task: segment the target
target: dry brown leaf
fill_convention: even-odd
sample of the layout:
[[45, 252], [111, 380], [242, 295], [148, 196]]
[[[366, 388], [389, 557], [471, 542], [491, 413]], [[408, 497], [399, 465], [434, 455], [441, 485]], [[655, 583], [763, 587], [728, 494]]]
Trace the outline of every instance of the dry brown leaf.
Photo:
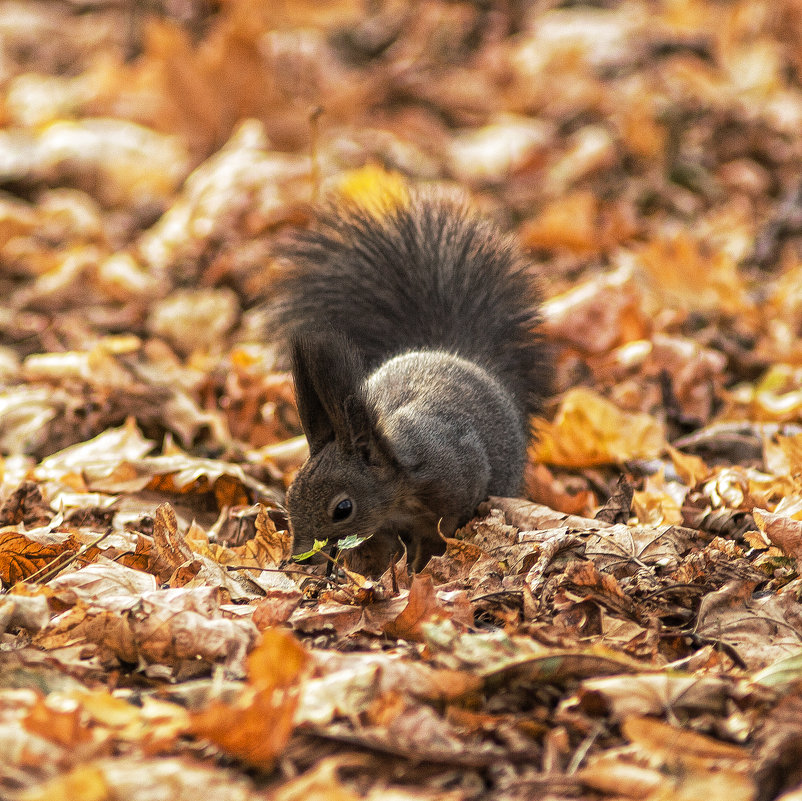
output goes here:
[[566, 489], [563, 483], [543, 464], [535, 464], [530, 461], [527, 466], [524, 478], [524, 496], [538, 503], [567, 514], [579, 515], [588, 514], [596, 504], [594, 494], [588, 490], [581, 490], [577, 492], [572, 492]]
[[361, 797], [342, 783], [338, 776], [338, 771], [354, 767], [368, 767], [370, 762], [369, 758], [362, 756], [351, 758], [338, 756], [323, 759], [308, 772], [285, 783], [272, 797], [272, 801], [358, 801]]
[[219, 591], [213, 587], [179, 588], [148, 593], [129, 614], [128, 623], [135, 648], [139, 656], [152, 663], [172, 664], [182, 660], [205, 660], [211, 663], [222, 664], [234, 674], [242, 673], [246, 655], [256, 638], [256, 629], [249, 620], [233, 620], [219, 616]]
[[55, 121], [34, 132], [0, 131], [0, 158], [6, 166], [4, 173], [8, 179], [29, 181], [48, 180], [56, 183], [71, 179], [97, 194], [99, 201], [109, 206], [153, 202], [169, 197], [186, 175], [189, 165], [188, 153], [179, 139], [157, 133], [151, 129], [118, 119], [84, 119]]
[[575, 192], [548, 205], [536, 219], [524, 225], [519, 233], [523, 241], [528, 247], [546, 249], [564, 249], [581, 254], [596, 252], [604, 246], [598, 220], [599, 207], [595, 196], [589, 192]]
[[205, 793], [221, 801], [256, 801], [260, 798], [251, 788], [251, 783], [227, 771], [209, 767], [191, 759], [178, 757], [155, 759], [139, 757], [120, 757], [95, 760], [78, 766], [47, 782], [32, 788], [23, 795], [26, 801], [105, 801], [115, 796], [137, 801], [163, 797], [167, 787], [172, 801], [192, 801]]
[[388, 636], [411, 640], [420, 640], [422, 636], [422, 624], [447, 617], [447, 613], [438, 600], [434, 588], [434, 583], [430, 575], [422, 575], [414, 577], [410, 588], [406, 606], [399, 616], [383, 627]]
[[104, 647], [124, 662], [167, 665], [169, 669], [177, 669], [185, 662], [220, 664], [236, 676], [244, 671], [244, 659], [258, 632], [249, 620], [223, 618], [220, 613], [220, 590], [214, 586], [157, 590], [153, 575], [123, 567], [100, 557], [99, 561], [71, 574], [65, 574], [47, 584], [59, 600], [72, 605], [70, 610], [56, 619], [36, 636], [41, 647], [52, 648], [83, 640]]
[[592, 600], [622, 617], [636, 617], [636, 607], [623, 592], [619, 583], [613, 575], [600, 573], [591, 562], [569, 562], [560, 578], [554, 601], [555, 609], [562, 611], [570, 609], [574, 605], [588, 600]]
[[293, 587], [268, 591], [264, 599], [255, 604], [252, 619], [257, 628], [261, 631], [287, 622], [299, 604], [302, 598], [302, 592], [293, 586]]
[[734, 580], [703, 598], [698, 613], [696, 628], [697, 633], [714, 641], [724, 643], [733, 649], [750, 670], [758, 670], [783, 657], [791, 655], [798, 651], [802, 643], [799, 631], [802, 624], [802, 607], [790, 593], [752, 598], [755, 582]]
[[452, 140], [448, 157], [450, 168], [459, 179], [467, 182], [498, 181], [536, 161], [539, 153], [547, 147], [552, 134], [548, 126], [535, 119], [506, 115], [492, 124], [480, 129], [463, 133]]
[[580, 773], [581, 780], [588, 786], [603, 793], [612, 794], [626, 798], [638, 799], [649, 798], [665, 785], [665, 777], [659, 769], [633, 764], [614, 751], [609, 751], [592, 760], [589, 766], [582, 769]]
[[625, 575], [633, 568], [644, 564], [657, 565], [664, 569], [671, 569], [680, 564], [681, 558], [692, 547], [693, 541], [689, 538], [690, 531], [672, 525], [650, 526], [630, 526], [618, 524], [604, 529], [597, 533], [591, 533], [586, 542], [585, 556], [592, 560], [599, 570], [610, 571], [615, 575]]
[[185, 563], [193, 559], [193, 555], [183, 536], [179, 531], [175, 512], [168, 503], [159, 505], [154, 514], [153, 538], [154, 550], [152, 556], [152, 570], [161, 584], [168, 581], [176, 570]]
[[799, 563], [802, 558], [802, 520], [797, 520], [782, 514], [774, 514], [764, 509], [756, 508], [751, 511], [759, 529], [771, 542], [782, 550], [784, 554], [795, 559]]
[[544, 331], [548, 337], [567, 344], [584, 354], [602, 354], [625, 342], [643, 339], [649, 330], [649, 324], [643, 310], [643, 299], [630, 270], [622, 268], [615, 272], [604, 275], [550, 299], [543, 304]]
[[241, 559], [244, 564], [253, 564], [260, 567], [278, 567], [288, 562], [292, 553], [292, 535], [286, 531], [278, 531], [263, 505], [260, 504], [255, 523], [256, 533], [255, 537], [232, 551]]
[[587, 704], [592, 705], [601, 701], [607, 706], [609, 712], [618, 722], [634, 716], [660, 716], [666, 713], [695, 715], [724, 713], [732, 691], [732, 683], [726, 680], [709, 676], [667, 675], [663, 673], [614, 676], [586, 679], [575, 697], [566, 701], [566, 706]]
[[233, 291], [225, 288], [207, 289], [189, 289], [174, 292], [151, 306], [147, 324], [151, 333], [164, 339], [181, 355], [188, 356], [199, 350], [219, 349], [237, 320], [237, 298]]
[[143, 234], [138, 243], [138, 251], [148, 266], [161, 275], [173, 265], [184, 260], [199, 258], [212, 242], [251, 239], [255, 233], [286, 220], [293, 204], [308, 200], [308, 163], [302, 158], [269, 151], [263, 126], [252, 120], [242, 124], [218, 153], [198, 168], [187, 180], [177, 201], [152, 229]]
[[[0, 634], [4, 633], [14, 626], [32, 632], [38, 632], [46, 626], [50, 618], [50, 612], [46, 597], [42, 595], [34, 595], [28, 596], [11, 593], [0, 598]], [[24, 588], [20, 586], [16, 590], [20, 591]]]
[[84, 719], [82, 707], [74, 699], [60, 698], [54, 694], [46, 699], [38, 699], [28, 712], [23, 721], [23, 725], [30, 732], [54, 742], [63, 747], [84, 747], [94, 739], [96, 743], [102, 740], [102, 734], [91, 730]]
[[117, 611], [129, 608], [136, 604], [143, 594], [157, 590], [156, 578], [151, 574], [123, 566], [115, 562], [101, 558], [96, 563], [88, 565], [80, 570], [64, 573], [48, 581], [47, 586], [63, 603], [70, 603], [77, 599], [90, 603], [95, 602]]
[[540, 504], [529, 502], [523, 499], [491, 497], [488, 502], [492, 507], [502, 510], [507, 521], [523, 531], [537, 531], [561, 528], [565, 527], [583, 529], [606, 528], [610, 525], [604, 521], [564, 513]]
[[684, 520], [682, 512], [682, 507], [688, 492], [688, 487], [682, 485], [675, 481], [666, 481], [662, 470], [655, 475], [648, 477], [642, 490], [633, 493], [632, 512], [638, 523], [656, 526], [664, 524], [682, 525]]
[[622, 793], [626, 797], [660, 801], [679, 798], [685, 801], [704, 801], [711, 798], [731, 798], [740, 801], [753, 801], [756, 789], [750, 774], [750, 762], [745, 749], [648, 718], [632, 717], [625, 720], [622, 727], [626, 736], [637, 746], [639, 752], [658, 765], [660, 769], [642, 767], [634, 763], [632, 755], [622, 752], [604, 754], [581, 772], [582, 781], [599, 790]]
[[[106, 431], [91, 440], [67, 448], [43, 460], [36, 469], [34, 475], [40, 480], [55, 480], [70, 484], [80, 480], [79, 489], [85, 489], [84, 476], [91, 480], [102, 479], [111, 484], [111, 478], [126, 461], [144, 457], [153, 447], [154, 443], [144, 438], [134, 420], [129, 418], [124, 426]], [[116, 479], [118, 485], [122, 485], [126, 478], [120, 475]]]
[[709, 476], [711, 471], [702, 459], [694, 455], [681, 452], [670, 445], [667, 445], [667, 451], [678, 474], [685, 484], [691, 489]]
[[660, 799], [678, 798], [701, 801], [714, 797], [725, 797], [740, 801], [750, 801], [754, 798], [756, 790], [751, 774], [751, 763], [747, 749], [647, 718], [634, 717], [624, 721], [622, 727], [624, 734], [640, 749], [665, 765], [678, 765], [681, 769], [677, 778], [648, 797]]
[[51, 533], [49, 526], [39, 530], [25, 531], [21, 525], [0, 530], [0, 579], [7, 588], [26, 579], [43, 575], [49, 568], [53, 567], [75, 553], [78, 549], [79, 545], [75, 538], [68, 534]]

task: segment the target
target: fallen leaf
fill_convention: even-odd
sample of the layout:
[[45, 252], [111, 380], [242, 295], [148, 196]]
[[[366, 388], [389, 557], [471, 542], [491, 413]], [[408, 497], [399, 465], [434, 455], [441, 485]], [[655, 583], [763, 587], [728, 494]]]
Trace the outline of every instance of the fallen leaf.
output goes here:
[[446, 612], [439, 602], [434, 590], [434, 583], [430, 575], [414, 576], [405, 608], [396, 618], [384, 627], [385, 632], [392, 637], [413, 640], [421, 640], [423, 636], [422, 627], [424, 623], [438, 620], [446, 616]]
[[548, 463], [568, 467], [583, 467], [622, 462], [631, 459], [655, 457], [665, 448], [665, 433], [658, 421], [649, 415], [623, 412], [605, 399], [585, 389], [578, 388], [569, 391], [564, 398], [553, 423], [538, 423], [538, 439], [535, 449], [535, 458]]
[[190, 728], [195, 735], [209, 740], [230, 755], [258, 766], [270, 766], [282, 752], [292, 732], [294, 715], [298, 702], [299, 683], [307, 658], [306, 652], [291, 635], [276, 629], [269, 629], [262, 633], [261, 641], [248, 658], [248, 682], [234, 705], [214, 701], [206, 709], [191, 714]]

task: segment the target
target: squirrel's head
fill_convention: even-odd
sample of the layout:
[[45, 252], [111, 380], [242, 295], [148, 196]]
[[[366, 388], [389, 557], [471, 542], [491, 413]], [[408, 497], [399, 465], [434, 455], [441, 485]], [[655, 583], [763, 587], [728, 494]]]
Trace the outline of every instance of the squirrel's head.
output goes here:
[[342, 447], [337, 441], [331, 441], [313, 455], [301, 469], [288, 491], [286, 500], [294, 541], [294, 552], [303, 552], [310, 549], [315, 540], [327, 540], [331, 543], [350, 535], [365, 536], [372, 535], [388, 517], [393, 501], [391, 489], [393, 485], [392, 469], [378, 461], [369, 453]]
[[310, 447], [310, 456], [288, 491], [286, 502], [294, 538], [294, 551], [298, 554], [310, 549], [315, 540], [335, 541], [351, 535], [364, 536], [372, 535], [380, 525], [392, 517], [392, 508], [399, 494], [393, 490], [398, 479], [393, 456], [377, 429], [377, 412], [363, 391], [365, 371], [352, 343], [336, 334], [306, 334], [294, 338], [291, 344], [296, 397], [300, 419]]

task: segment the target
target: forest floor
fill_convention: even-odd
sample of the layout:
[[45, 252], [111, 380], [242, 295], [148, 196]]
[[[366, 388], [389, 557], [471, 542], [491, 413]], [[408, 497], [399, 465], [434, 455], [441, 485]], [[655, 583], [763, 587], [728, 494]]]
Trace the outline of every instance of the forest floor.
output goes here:
[[[802, 44], [801, 0], [643, 0], [571, 2], [159, 0], [0, 0], [0, 762], [0, 797], [22, 801], [465, 799], [801, 800], [802, 796]], [[543, 330], [554, 349], [557, 376], [532, 448], [524, 499], [491, 499], [418, 576], [401, 561], [378, 580], [291, 563], [283, 491], [306, 456], [288, 377], [259, 305], [282, 267], [270, 256], [278, 235], [308, 219], [310, 203], [345, 176], [370, 181], [383, 171], [457, 186], [524, 246], [543, 279]]]

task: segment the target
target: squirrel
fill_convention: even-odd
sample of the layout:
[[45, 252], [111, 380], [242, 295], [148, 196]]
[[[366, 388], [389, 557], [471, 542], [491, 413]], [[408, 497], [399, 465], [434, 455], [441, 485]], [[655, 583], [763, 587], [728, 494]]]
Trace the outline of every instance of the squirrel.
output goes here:
[[540, 292], [530, 266], [513, 239], [470, 209], [466, 201], [442, 190], [403, 186], [367, 203], [341, 193], [320, 204], [309, 227], [296, 230], [277, 250], [286, 269], [273, 286], [273, 323], [276, 333], [288, 341], [300, 421], [311, 452], [287, 491], [286, 503], [296, 554], [308, 551], [316, 540], [334, 543], [349, 535], [370, 538], [347, 555], [346, 565], [366, 575], [377, 576], [406, 548], [409, 566], [416, 571], [445, 548], [444, 538], [466, 523], [489, 495], [516, 495], [521, 488], [531, 421], [550, 385], [547, 350], [538, 333]]

